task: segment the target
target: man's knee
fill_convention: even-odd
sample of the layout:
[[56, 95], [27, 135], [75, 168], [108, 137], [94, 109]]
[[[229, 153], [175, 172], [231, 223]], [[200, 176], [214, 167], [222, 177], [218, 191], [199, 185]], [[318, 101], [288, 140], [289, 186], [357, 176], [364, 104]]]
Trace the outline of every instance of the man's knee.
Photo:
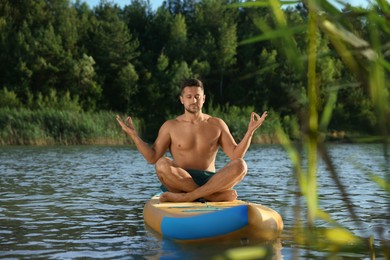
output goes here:
[[233, 167], [235, 168], [234, 172], [236, 173], [236, 177], [238, 181], [240, 181], [246, 176], [247, 172], [247, 165], [245, 161], [241, 158], [237, 159], [232, 162], [234, 166]]
[[162, 173], [166, 173], [169, 171], [171, 164], [172, 166], [172, 162], [169, 158], [165, 157], [162, 157], [156, 162], [155, 167], [157, 174]]
[[233, 161], [233, 162], [236, 168], [238, 173], [240, 173], [244, 175], [247, 173], [247, 165], [244, 159], [240, 158]]

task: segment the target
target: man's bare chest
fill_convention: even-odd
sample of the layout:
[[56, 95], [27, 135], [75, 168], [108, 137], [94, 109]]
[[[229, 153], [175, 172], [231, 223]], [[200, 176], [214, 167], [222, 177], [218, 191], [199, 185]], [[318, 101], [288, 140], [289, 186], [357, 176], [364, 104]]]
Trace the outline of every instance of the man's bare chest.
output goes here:
[[217, 146], [220, 138], [221, 132], [218, 128], [212, 125], [208, 124], [202, 124], [198, 125], [189, 123], [187, 124], [183, 124], [171, 132], [171, 148], [187, 150], [195, 149], [196, 150], [207, 150], [212, 149]]

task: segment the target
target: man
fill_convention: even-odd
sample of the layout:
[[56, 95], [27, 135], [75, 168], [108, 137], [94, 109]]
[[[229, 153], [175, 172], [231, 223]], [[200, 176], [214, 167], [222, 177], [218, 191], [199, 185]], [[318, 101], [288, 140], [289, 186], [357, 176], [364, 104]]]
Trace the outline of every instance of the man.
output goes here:
[[[167, 191], [160, 196], [160, 201], [172, 201], [177, 202], [194, 201], [201, 198], [210, 201], [231, 201], [237, 199], [237, 193], [232, 188], [243, 179], [247, 171], [247, 166], [243, 158], [250, 145], [253, 134], [266, 118], [267, 112], [263, 113], [261, 117], [257, 114], [252, 112], [247, 131], [241, 142], [237, 144], [233, 138], [225, 122], [202, 112], [202, 108], [206, 98], [202, 82], [196, 79], [190, 79], [183, 82], [180, 96], [180, 100], [184, 107], [184, 113], [175, 119], [166, 121], [161, 127], [156, 140], [152, 147], [142, 141], [136, 132], [130, 116], [123, 122], [118, 115], [117, 120], [122, 128], [131, 138], [140, 152], [148, 162], [155, 165], [157, 176]], [[219, 145], [231, 161], [220, 170], [215, 173], [215, 160]], [[172, 159], [163, 156], [169, 148]]]

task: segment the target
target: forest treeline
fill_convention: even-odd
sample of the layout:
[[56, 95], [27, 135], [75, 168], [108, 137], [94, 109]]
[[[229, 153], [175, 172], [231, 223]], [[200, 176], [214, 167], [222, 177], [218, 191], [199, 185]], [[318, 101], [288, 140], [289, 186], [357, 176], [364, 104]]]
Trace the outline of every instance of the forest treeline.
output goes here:
[[[204, 82], [207, 99], [207, 113], [217, 112], [221, 115], [239, 110], [245, 121], [249, 120], [248, 108], [261, 112], [265, 110], [271, 111], [278, 123], [283, 124], [288, 134], [297, 136], [299, 126], [307, 107], [307, 52], [308, 47], [307, 26], [308, 13], [305, 4], [298, 1], [281, 9], [294, 33], [291, 37], [295, 50], [302, 55], [294, 64], [287, 62], [289, 53], [280, 42], [260, 38], [275, 23], [268, 6], [259, 5], [246, 7], [252, 1], [225, 0], [167, 0], [157, 10], [153, 10], [147, 0], [133, 0], [123, 7], [104, 0], [92, 8], [82, 1], [58, 0], [26, 1], [0, 0], [0, 110], [0, 122], [2, 130], [11, 128], [18, 115], [17, 111], [40, 111], [49, 109], [89, 114], [104, 111], [132, 115], [139, 120], [143, 136], [152, 140], [162, 122], [182, 112], [178, 99], [180, 82], [185, 78], [198, 77]], [[317, 33], [317, 80], [321, 87], [317, 94], [318, 98], [317, 106], [320, 113], [331, 95], [337, 94], [328, 131], [368, 134], [376, 134], [376, 117], [364, 81], [357, 81], [335, 50], [326, 34]], [[370, 28], [363, 15], [356, 15], [356, 10], [346, 5], [342, 15], [349, 15], [347, 28], [363, 38], [368, 37]], [[386, 35], [379, 33], [380, 42], [386, 42]]]

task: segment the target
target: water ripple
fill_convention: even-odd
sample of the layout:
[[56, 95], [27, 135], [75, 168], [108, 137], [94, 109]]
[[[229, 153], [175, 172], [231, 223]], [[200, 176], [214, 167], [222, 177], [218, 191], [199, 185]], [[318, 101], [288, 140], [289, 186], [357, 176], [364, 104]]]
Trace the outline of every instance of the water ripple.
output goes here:
[[[189, 250], [184, 256], [188, 257], [195, 249], [178, 249], [158, 237], [143, 224], [142, 210], [145, 202], [154, 194], [159, 191], [159, 184], [152, 165], [148, 164], [136, 150], [125, 147], [87, 146], [59, 147], [0, 147], [0, 256], [11, 258], [54, 258], [63, 259], [88, 257], [105, 259], [120, 258], [164, 257], [182, 250]], [[349, 202], [344, 199], [323, 162], [319, 167], [318, 182], [320, 207], [328, 212], [336, 221], [362, 235], [378, 234], [390, 240], [388, 205], [389, 195], [382, 190], [363, 172], [359, 170], [363, 164], [365, 169], [383, 177], [385, 170], [381, 149], [374, 145], [342, 145], [330, 147], [331, 153], [341, 181], [344, 185], [349, 196]], [[269, 206], [281, 213], [284, 219], [287, 234], [294, 224], [294, 208], [296, 202], [297, 187], [290, 160], [284, 150], [278, 146], [253, 146], [248, 152], [245, 158], [248, 165], [247, 177], [236, 187], [240, 198]], [[362, 226], [356, 226], [347, 209], [346, 203], [352, 203]], [[222, 167], [229, 159], [218, 152], [217, 167]], [[288, 255], [290, 248], [286, 247], [283, 252]], [[303, 203], [301, 210], [306, 211]], [[317, 255], [311, 251], [307, 254]]]

